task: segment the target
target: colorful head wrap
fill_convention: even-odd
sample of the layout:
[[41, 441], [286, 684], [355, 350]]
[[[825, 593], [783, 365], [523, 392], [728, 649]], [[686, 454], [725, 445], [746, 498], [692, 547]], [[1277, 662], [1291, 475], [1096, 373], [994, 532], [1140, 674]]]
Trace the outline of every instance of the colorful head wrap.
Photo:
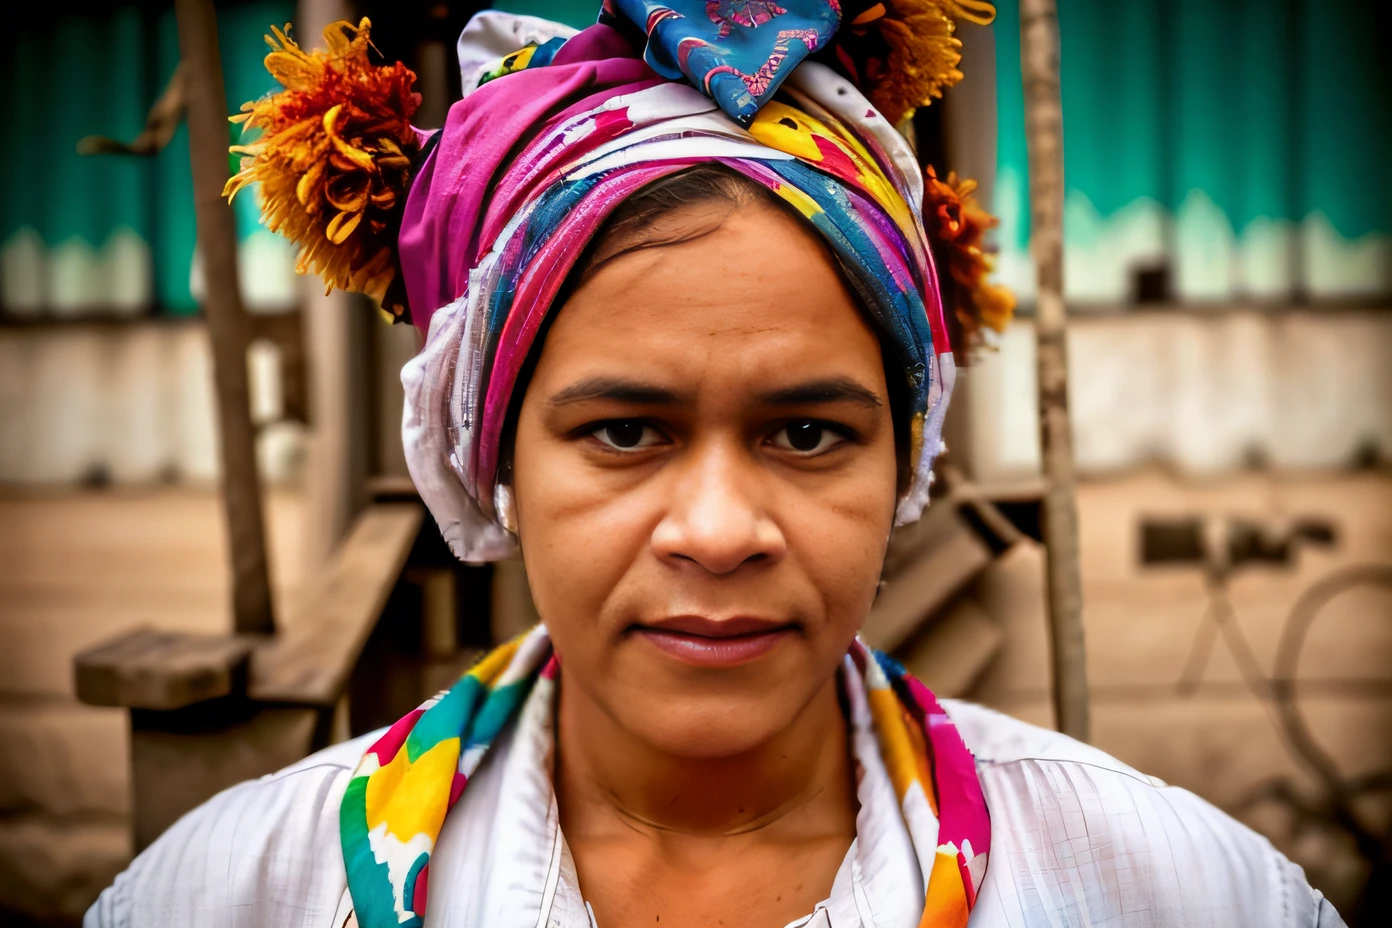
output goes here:
[[[497, 479], [501, 436], [513, 389], [541, 324], [583, 246], [620, 202], [654, 180], [698, 163], [718, 161], [779, 195], [821, 232], [844, 267], [849, 280], [892, 343], [910, 384], [914, 473], [898, 515], [907, 522], [921, 513], [954, 371], [931, 258], [916, 204], [922, 203], [922, 178], [907, 144], [848, 81], [821, 65], [809, 62], [784, 81], [784, 99], [764, 105], [745, 131], [695, 88], [653, 75], [621, 32], [601, 23], [565, 40], [543, 68], [529, 68], [486, 83], [455, 107], [410, 192], [399, 243], [409, 305], [438, 310], [415, 315], [428, 334], [425, 349], [402, 374], [408, 395], [404, 436], [413, 478], [458, 556], [471, 560], [493, 559], [512, 551], [512, 540], [496, 520], [507, 505]], [[478, 30], [494, 26], [486, 13], [466, 30], [460, 44], [469, 49]]]
[[[467, 561], [489, 561], [512, 553], [515, 539], [500, 522], [510, 489], [497, 481], [504, 423], [521, 370], [572, 266], [612, 210], [637, 189], [695, 164], [718, 162], [768, 189], [807, 219], [838, 257], [847, 279], [892, 345], [910, 395], [912, 476], [896, 513], [899, 524], [917, 519], [924, 507], [955, 371], [929, 237], [953, 239], [952, 272], [986, 294], [979, 236], [986, 224], [953, 184], [928, 179], [935, 200], [924, 227], [924, 177], [907, 142], [846, 75], [857, 74], [891, 99], [925, 101], [958, 77], [950, 13], [964, 13], [960, 3], [921, 0], [899, 21], [876, 3], [838, 32], [842, 9], [834, 0], [698, 0], [606, 0], [600, 23], [580, 32], [535, 18], [485, 12], [473, 18], [458, 42], [465, 98], [451, 109], [444, 129], [430, 136], [414, 132], [400, 112], [415, 109], [397, 71], [367, 64], [367, 25], [330, 27], [331, 52], [307, 55], [281, 34], [268, 61], [288, 91], [247, 106], [247, 125], [264, 130], [228, 190], [261, 181], [268, 222], [302, 241], [301, 265], [323, 272], [332, 285], [363, 288], [426, 332], [425, 350], [402, 371], [407, 400], [402, 435], [412, 478], [456, 555]], [[887, 66], [898, 60], [932, 64], [914, 84]], [[409, 153], [420, 163], [408, 191], [392, 183]], [[897, 41], [907, 21], [927, 30], [921, 42]], [[397, 235], [394, 265], [383, 242]]]

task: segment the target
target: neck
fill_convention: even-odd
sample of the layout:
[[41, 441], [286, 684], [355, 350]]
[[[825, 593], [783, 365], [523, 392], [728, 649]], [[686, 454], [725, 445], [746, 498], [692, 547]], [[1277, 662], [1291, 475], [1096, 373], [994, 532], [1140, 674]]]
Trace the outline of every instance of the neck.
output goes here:
[[555, 768], [556, 791], [566, 834], [603, 832], [618, 824], [644, 831], [711, 837], [785, 829], [854, 834], [856, 802], [845, 724], [837, 696], [837, 681], [832, 677], [787, 728], [750, 750], [726, 757], [696, 758], [671, 754], [619, 726], [613, 717], [575, 685], [567, 685], [562, 667], [558, 714], [558, 756]]

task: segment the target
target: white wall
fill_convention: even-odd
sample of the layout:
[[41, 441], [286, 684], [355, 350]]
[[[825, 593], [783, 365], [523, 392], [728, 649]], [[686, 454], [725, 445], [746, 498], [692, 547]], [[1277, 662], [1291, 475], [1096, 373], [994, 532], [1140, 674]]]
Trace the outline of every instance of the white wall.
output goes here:
[[[1196, 476], [1237, 471], [1260, 459], [1279, 469], [1308, 470], [1346, 466], [1373, 447], [1383, 463], [1392, 461], [1392, 312], [1381, 310], [1314, 311], [1229, 311], [1211, 314], [1162, 310], [1105, 316], [1078, 316], [1069, 321], [1070, 407], [1077, 467], [1082, 474], [1108, 474], [1159, 461]], [[999, 351], [985, 355], [961, 375], [966, 384], [956, 414], [969, 416], [967, 459], [977, 479], [1009, 481], [1039, 474], [1033, 330], [1029, 320], [1018, 320], [1001, 340]]]
[[[120, 485], [169, 481], [209, 484], [217, 480], [219, 465], [210, 351], [205, 327], [194, 321], [166, 321], [0, 328], [0, 485], [41, 486], [74, 484], [101, 475]], [[264, 477], [275, 483], [295, 478], [302, 458], [303, 428], [281, 420], [282, 410], [278, 350], [273, 344], [257, 343], [248, 355], [253, 417], [262, 426], [257, 445]]]

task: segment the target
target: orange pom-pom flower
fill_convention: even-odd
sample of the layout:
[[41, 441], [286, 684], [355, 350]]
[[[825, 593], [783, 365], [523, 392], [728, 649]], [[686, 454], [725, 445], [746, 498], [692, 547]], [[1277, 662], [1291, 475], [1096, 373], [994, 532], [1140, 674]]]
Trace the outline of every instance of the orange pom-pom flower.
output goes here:
[[973, 196], [977, 183], [969, 179], [960, 179], [951, 171], [945, 181], [939, 179], [932, 165], [926, 167], [924, 220], [939, 266], [939, 278], [946, 269], [948, 279], [943, 281], [944, 302], [951, 310], [964, 335], [968, 350], [979, 344], [982, 327], [1002, 333], [1013, 316], [1015, 297], [1008, 289], [986, 281], [995, 263], [984, 247], [985, 232], [998, 224], [998, 219], [982, 208]]
[[232, 121], [261, 134], [254, 142], [230, 148], [243, 155], [240, 172], [229, 179], [223, 194], [230, 199], [245, 187], [259, 182], [264, 223], [299, 246], [297, 271], [321, 274], [328, 287], [367, 293], [397, 318], [406, 314], [398, 278], [395, 241], [410, 182], [411, 161], [420, 144], [410, 121], [421, 100], [411, 89], [416, 75], [402, 64], [374, 65], [368, 60], [370, 21], [364, 17], [358, 25], [337, 21], [323, 31], [328, 49], [306, 52], [283, 30], [272, 27], [265, 67], [285, 89], [244, 105]]

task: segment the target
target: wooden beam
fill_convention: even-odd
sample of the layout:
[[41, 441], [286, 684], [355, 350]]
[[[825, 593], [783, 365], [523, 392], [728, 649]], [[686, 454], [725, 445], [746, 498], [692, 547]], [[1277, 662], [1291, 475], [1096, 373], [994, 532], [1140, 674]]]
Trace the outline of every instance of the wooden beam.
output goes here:
[[176, 13], [181, 54], [186, 74], [186, 97], [198, 245], [203, 262], [206, 286], [205, 307], [211, 343], [220, 435], [222, 482], [231, 560], [234, 623], [237, 632], [269, 634], [275, 630], [255, 448], [255, 435], [250, 415], [246, 356], [249, 334], [238, 285], [236, 218], [221, 193], [229, 176], [227, 150], [229, 133], [214, 6], [211, 0], [176, 0]]
[[1037, 270], [1036, 330], [1038, 394], [1042, 458], [1046, 487], [1042, 505], [1055, 709], [1060, 731], [1085, 742], [1089, 736], [1089, 704], [1083, 622], [1074, 469], [1068, 413], [1066, 339], [1066, 309], [1063, 293], [1063, 129], [1059, 71], [1059, 34], [1055, 0], [1021, 0], [1021, 53], [1024, 88], [1031, 210], [1031, 252]]
[[[358, 519], [342, 545], [304, 593], [303, 606], [276, 636], [205, 636], [138, 630], [79, 654], [74, 663], [78, 697], [87, 704], [170, 711], [226, 697], [248, 698], [257, 704], [302, 705], [332, 709], [342, 695], [364, 645], [378, 621], [419, 535], [424, 509], [418, 502], [373, 505]], [[429, 642], [441, 653], [452, 642], [454, 579], [437, 571], [425, 600], [434, 624]]]
[[[299, 280], [299, 302], [301, 306], [309, 431], [306, 452], [306, 471], [315, 477], [305, 485], [305, 509], [302, 530], [304, 575], [316, 575], [331, 558], [366, 503], [365, 482], [368, 475], [369, 435], [374, 416], [369, 394], [373, 382], [366, 364], [370, 335], [376, 313], [366, 297], [336, 289], [326, 294], [322, 280], [313, 274]], [[348, 0], [298, 0], [294, 27], [306, 49], [324, 47], [323, 31], [338, 20], [358, 20]], [[400, 409], [398, 405], [395, 428], [400, 431]]]
[[914, 636], [923, 625], [957, 593], [991, 563], [995, 555], [981, 537], [962, 517], [954, 500], [949, 497], [936, 501], [918, 522], [898, 530], [892, 539], [885, 563], [885, 582], [861, 630], [863, 638], [874, 647], [887, 652], [894, 650]]
[[979, 601], [969, 592], [963, 592], [934, 621], [899, 648], [895, 656], [939, 697], [958, 698], [965, 697], [1004, 644], [1005, 634], [997, 623], [992, 620]]
[[142, 629], [79, 653], [74, 660], [76, 690], [79, 700], [90, 705], [160, 710], [171, 710], [244, 691], [252, 642], [245, 638], [180, 634]]
[[373, 505], [360, 516], [304, 597], [305, 606], [280, 634], [253, 653], [249, 694], [254, 701], [333, 707], [346, 688], [347, 680], [400, 575], [419, 532], [423, 517], [422, 506], [409, 503]]

